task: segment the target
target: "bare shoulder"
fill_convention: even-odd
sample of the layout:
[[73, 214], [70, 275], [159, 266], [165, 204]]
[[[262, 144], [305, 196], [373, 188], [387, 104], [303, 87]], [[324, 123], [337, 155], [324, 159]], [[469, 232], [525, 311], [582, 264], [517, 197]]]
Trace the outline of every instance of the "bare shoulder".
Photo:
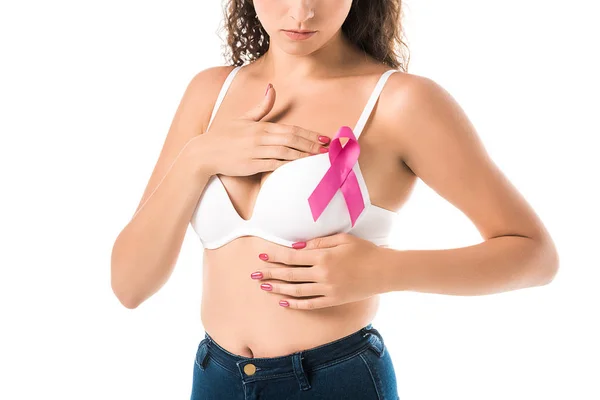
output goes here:
[[491, 158], [474, 126], [463, 109], [452, 95], [438, 83], [429, 78], [412, 74], [394, 73], [390, 77], [385, 89], [385, 100], [382, 109], [387, 144], [395, 147], [402, 160], [422, 181], [469, 217], [484, 238], [508, 235], [548, 238], [548, 233], [539, 218], [524, 198]]
[[190, 110], [196, 110], [189, 115], [194, 115], [198, 118], [197, 125], [198, 134], [203, 133], [206, 129], [219, 92], [225, 80], [235, 66], [213, 66], [200, 71], [193, 76], [189, 83], [182, 100], [182, 106]]
[[467, 146], [471, 157], [485, 158], [490, 162], [487, 152], [475, 128], [464, 110], [458, 102], [441, 84], [430, 78], [414, 74], [400, 72], [391, 75], [387, 87], [382, 96], [386, 95], [383, 108], [384, 121], [389, 128], [386, 132], [388, 142], [397, 148], [402, 159], [416, 173], [419, 168], [418, 163], [423, 163], [423, 159], [434, 152], [444, 150], [448, 152], [454, 150], [467, 151]]
[[410, 156], [407, 152], [412, 140], [419, 140], [418, 134], [415, 138], [415, 125], [433, 121], [427, 119], [434, 115], [439, 118], [448, 113], [456, 115], [460, 108], [450, 94], [439, 84], [430, 78], [405, 72], [399, 71], [390, 75], [382, 92], [378, 108], [383, 121], [390, 129], [386, 130], [387, 139], [391, 145], [399, 149], [403, 160]]

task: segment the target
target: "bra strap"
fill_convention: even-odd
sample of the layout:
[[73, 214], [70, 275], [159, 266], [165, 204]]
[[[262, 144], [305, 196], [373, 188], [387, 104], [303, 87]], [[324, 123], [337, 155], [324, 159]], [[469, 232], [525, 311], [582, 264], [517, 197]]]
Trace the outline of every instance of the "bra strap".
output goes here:
[[218, 110], [233, 79], [239, 70], [243, 66], [237, 66], [231, 70], [223, 84], [221, 88], [215, 104], [213, 108], [210, 120], [208, 125], [206, 129], [207, 132]]
[[392, 73], [397, 72], [397, 69], [392, 69], [383, 73], [379, 79], [370, 97], [367, 102], [365, 107], [353, 131], [354, 134], [357, 140], [358, 139], [367, 122], [383, 88], [388, 78]]

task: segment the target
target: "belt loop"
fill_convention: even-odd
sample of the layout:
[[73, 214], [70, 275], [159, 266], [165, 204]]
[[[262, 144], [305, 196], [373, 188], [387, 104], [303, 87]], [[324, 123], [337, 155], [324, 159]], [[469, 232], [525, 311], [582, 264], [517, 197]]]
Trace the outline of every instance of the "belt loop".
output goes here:
[[204, 370], [206, 366], [206, 362], [208, 357], [208, 343], [209, 339], [204, 338], [200, 343], [197, 350], [196, 358], [196, 362], [201, 369]]
[[302, 351], [299, 352], [292, 355], [292, 362], [295, 375], [299, 383], [301, 390], [307, 390], [311, 388], [310, 384], [307, 377], [302, 365]]
[[376, 352], [379, 357], [383, 357], [385, 353], [385, 349], [386, 347], [382, 336], [379, 331], [375, 328], [369, 327], [369, 328], [365, 330], [369, 333], [373, 334], [379, 338], [378, 342], [380, 343], [377, 345], [373, 343], [371, 343], [371, 348]]
[[362, 328], [361, 329], [360, 331], [363, 337], [367, 336], [367, 333], [368, 335], [370, 329], [372, 329], [372, 323], [369, 323], [369, 324]]

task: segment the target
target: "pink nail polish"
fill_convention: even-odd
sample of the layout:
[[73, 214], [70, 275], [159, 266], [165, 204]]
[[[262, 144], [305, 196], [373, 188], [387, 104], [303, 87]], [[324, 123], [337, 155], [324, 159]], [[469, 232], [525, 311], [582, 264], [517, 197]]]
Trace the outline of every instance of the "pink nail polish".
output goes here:
[[289, 305], [290, 304], [286, 301], [285, 300], [281, 300], [279, 303], [281, 306], [288, 307]]
[[254, 279], [261, 279], [263, 278], [263, 274], [260, 272], [255, 272], [251, 274], [251, 278]]
[[271, 291], [272, 290], [272, 286], [271, 285], [267, 283], [264, 283], [260, 285], [261, 289], [268, 291]]
[[322, 147], [319, 149], [320, 154], [321, 153], [326, 153], [328, 152], [328, 148]]
[[306, 242], [295, 242], [297, 243], [293, 243], [292, 246], [295, 249], [301, 249], [305, 247], [306, 246]]
[[268, 260], [268, 255], [264, 253], [260, 253], [262, 254], [259, 254], [259, 257], [260, 259], [265, 261]]
[[326, 136], [320, 136], [319, 135], [318, 140], [323, 143], [328, 143], [330, 140], [330, 138]]

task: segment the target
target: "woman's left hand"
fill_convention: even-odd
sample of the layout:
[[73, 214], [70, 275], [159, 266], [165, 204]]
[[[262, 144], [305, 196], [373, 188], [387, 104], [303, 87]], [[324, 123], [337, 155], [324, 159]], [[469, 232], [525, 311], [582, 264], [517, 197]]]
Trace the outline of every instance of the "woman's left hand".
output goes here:
[[[308, 310], [333, 306], [365, 299], [381, 292], [382, 278], [380, 271], [382, 248], [368, 241], [347, 233], [342, 233], [329, 236], [319, 237], [305, 242], [306, 247], [299, 249], [282, 246], [275, 246], [259, 256], [265, 263], [265, 267], [258, 270], [250, 276], [260, 281], [261, 285], [257, 285], [257, 289], [284, 295], [279, 304], [285, 307]], [[262, 276], [255, 277], [258, 271]], [[266, 253], [269, 259], [263, 258]]]

